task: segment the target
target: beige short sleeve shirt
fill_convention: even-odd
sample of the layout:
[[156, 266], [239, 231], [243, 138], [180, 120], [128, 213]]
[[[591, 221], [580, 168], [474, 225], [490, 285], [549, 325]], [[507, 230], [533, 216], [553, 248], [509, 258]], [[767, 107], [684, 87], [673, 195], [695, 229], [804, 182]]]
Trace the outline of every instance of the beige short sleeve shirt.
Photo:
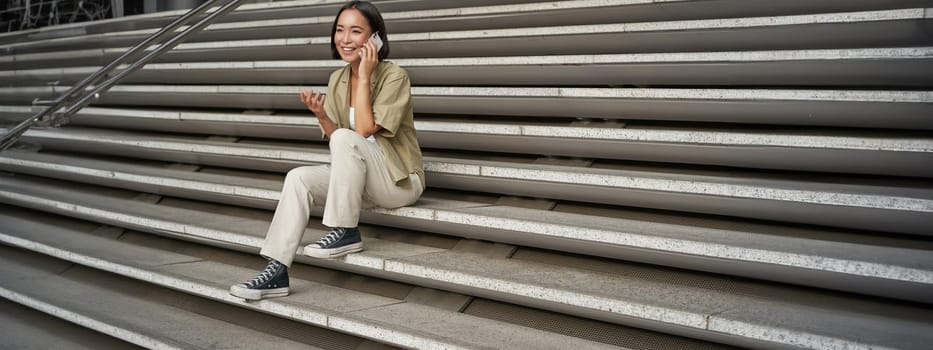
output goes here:
[[[390, 175], [399, 186], [408, 180], [410, 174], [416, 174], [422, 179], [421, 184], [425, 183], [422, 155], [414, 125], [410, 81], [406, 71], [394, 63], [383, 61], [375, 67], [371, 80], [371, 98], [375, 121], [382, 129], [374, 135], [377, 143], [384, 154]], [[327, 116], [340, 128], [350, 128], [349, 115], [349, 92], [350, 66], [348, 65], [332, 73], [328, 85], [328, 94], [324, 106]]]

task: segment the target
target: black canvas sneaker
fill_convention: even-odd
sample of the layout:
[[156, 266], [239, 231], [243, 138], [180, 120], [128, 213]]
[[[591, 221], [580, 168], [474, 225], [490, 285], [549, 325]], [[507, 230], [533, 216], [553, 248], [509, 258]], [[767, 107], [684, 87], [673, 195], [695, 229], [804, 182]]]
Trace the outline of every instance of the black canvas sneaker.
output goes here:
[[326, 235], [316, 242], [305, 247], [304, 254], [316, 258], [334, 258], [361, 251], [363, 250], [363, 245], [361, 239], [360, 231], [355, 227], [353, 228], [334, 228]]
[[289, 293], [289, 280], [287, 266], [275, 260], [270, 260], [265, 269], [258, 275], [254, 278], [241, 284], [231, 286], [230, 290], [230, 294], [248, 300], [259, 300], [263, 298], [287, 296]]

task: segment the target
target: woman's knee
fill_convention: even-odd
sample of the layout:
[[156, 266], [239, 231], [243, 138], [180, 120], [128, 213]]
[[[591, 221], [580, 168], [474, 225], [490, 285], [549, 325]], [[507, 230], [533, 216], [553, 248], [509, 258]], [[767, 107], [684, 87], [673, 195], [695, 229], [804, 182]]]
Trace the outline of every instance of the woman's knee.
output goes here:
[[285, 182], [295, 184], [299, 183], [304, 185], [307, 187], [312, 184], [319, 182], [328, 180], [329, 170], [326, 165], [320, 165], [318, 166], [303, 166], [294, 168], [288, 171], [286, 175]]
[[335, 130], [330, 137], [329, 145], [331, 149], [338, 148], [335, 146], [351, 145], [356, 142], [356, 138], [360, 137], [357, 133], [349, 129], [344, 128], [340, 128]]
[[303, 166], [299, 167], [293, 168], [287, 172], [286, 177], [286, 181], [292, 181], [300, 179], [309, 170], [307, 166]]

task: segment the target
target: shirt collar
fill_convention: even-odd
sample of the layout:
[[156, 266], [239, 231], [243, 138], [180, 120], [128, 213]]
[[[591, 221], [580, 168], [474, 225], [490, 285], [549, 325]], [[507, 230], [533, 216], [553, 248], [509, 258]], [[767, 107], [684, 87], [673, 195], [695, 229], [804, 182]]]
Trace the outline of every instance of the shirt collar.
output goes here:
[[[377, 83], [377, 79], [381, 74], [381, 73], [384, 68], [385, 61], [380, 61], [375, 68], [373, 72], [373, 75], [370, 80], [371, 86], [371, 91], [376, 87]], [[351, 68], [349, 64], [344, 67], [343, 73], [342, 71], [339, 79], [340, 83], [345, 85], [349, 83], [351, 72]]]

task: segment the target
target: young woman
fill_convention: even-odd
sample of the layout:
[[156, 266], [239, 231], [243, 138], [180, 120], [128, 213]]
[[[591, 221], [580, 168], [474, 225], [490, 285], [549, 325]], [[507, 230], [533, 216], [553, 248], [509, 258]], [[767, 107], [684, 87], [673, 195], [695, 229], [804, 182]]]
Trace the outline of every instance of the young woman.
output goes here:
[[[330, 141], [331, 165], [297, 167], [287, 174], [279, 202], [260, 254], [269, 260], [268, 266], [253, 279], [231, 287], [231, 295], [251, 300], [288, 295], [289, 280], [287, 269], [291, 265], [314, 205], [324, 205], [323, 224], [331, 228], [329, 233], [303, 250], [308, 254], [320, 258], [334, 258], [363, 250], [363, 245], [357, 225], [361, 208], [374, 207], [395, 208], [413, 204], [421, 195], [425, 187], [422, 157], [414, 126], [409, 78], [405, 70], [385, 60], [389, 53], [389, 43], [383, 18], [375, 6], [365, 1], [350, 1], [341, 8], [332, 27], [331, 48], [333, 57], [345, 61], [347, 65], [331, 74], [326, 95], [308, 90], [300, 92], [300, 99], [317, 118], [324, 138]], [[376, 47], [381, 39], [383, 47]]]

